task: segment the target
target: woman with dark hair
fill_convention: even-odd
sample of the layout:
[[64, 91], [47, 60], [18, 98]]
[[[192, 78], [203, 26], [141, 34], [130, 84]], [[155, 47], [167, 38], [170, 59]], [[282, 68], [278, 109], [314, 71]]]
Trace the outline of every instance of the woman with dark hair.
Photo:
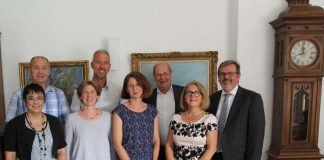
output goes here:
[[21, 160], [39, 159], [50, 160], [58, 159], [59, 160], [66, 160], [66, 143], [64, 139], [64, 135], [61, 129], [59, 121], [56, 117], [46, 114], [42, 112], [45, 101], [45, 91], [40, 85], [33, 83], [25, 86], [23, 92], [23, 100], [28, 111], [10, 120], [6, 126], [4, 136], [4, 142], [5, 160], [16, 160], [17, 157]]
[[101, 93], [101, 87], [94, 81], [84, 81], [77, 87], [77, 93], [80, 100], [83, 105], [80, 111], [70, 114], [67, 119], [65, 127], [65, 131], [66, 139], [67, 143], [68, 159], [75, 160], [107, 160], [112, 159], [111, 149], [109, 140], [111, 131], [111, 115], [110, 113], [97, 108], [96, 103]]
[[149, 104], [144, 103], [141, 99], [149, 97], [152, 92], [150, 84], [143, 74], [136, 72], [131, 72], [125, 77], [122, 90], [121, 97], [129, 100], [124, 103], [116, 107], [113, 113], [113, 141], [114, 147], [118, 155], [119, 159], [126, 160], [157, 160], [159, 152], [160, 143], [159, 142], [159, 133], [157, 111], [155, 107], [153, 107]]

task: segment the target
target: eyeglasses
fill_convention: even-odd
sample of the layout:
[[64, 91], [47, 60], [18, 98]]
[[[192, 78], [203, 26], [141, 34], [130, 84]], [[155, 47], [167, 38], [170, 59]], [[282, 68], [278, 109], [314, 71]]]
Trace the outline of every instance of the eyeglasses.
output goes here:
[[33, 101], [44, 101], [44, 97], [42, 96], [35, 97], [31, 96], [26, 98], [28, 99], [26, 100]]
[[234, 76], [234, 75], [238, 73], [236, 72], [220, 72], [219, 75], [221, 77], [225, 77], [227, 75], [230, 77]]
[[187, 90], [189, 91], [185, 91], [185, 96], [189, 97], [192, 96], [196, 97], [201, 96], [201, 93], [198, 91], [194, 91], [194, 92]]

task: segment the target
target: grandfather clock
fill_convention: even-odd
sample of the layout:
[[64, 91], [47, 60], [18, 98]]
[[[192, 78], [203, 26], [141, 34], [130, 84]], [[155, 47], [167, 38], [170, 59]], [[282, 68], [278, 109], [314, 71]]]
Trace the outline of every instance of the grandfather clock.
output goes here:
[[319, 153], [318, 142], [318, 129], [319, 125], [322, 78], [324, 74], [324, 12], [323, 8], [310, 5], [308, 0], [285, 0], [289, 3], [287, 9], [281, 12], [278, 18], [270, 23], [275, 30], [275, 41], [274, 80], [274, 93], [272, 131], [272, 137], [270, 149], [268, 152], [269, 160], [279, 160], [283, 159], [288, 160], [318, 160], [324, 157]]

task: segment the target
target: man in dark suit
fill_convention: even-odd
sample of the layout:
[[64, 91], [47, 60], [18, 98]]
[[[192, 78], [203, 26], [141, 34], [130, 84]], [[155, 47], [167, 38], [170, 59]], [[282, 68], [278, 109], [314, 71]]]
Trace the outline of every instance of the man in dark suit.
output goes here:
[[[259, 160], [261, 159], [264, 136], [265, 128], [265, 118], [263, 102], [260, 94], [243, 88], [239, 86], [240, 74], [240, 66], [236, 61], [230, 60], [220, 64], [218, 71], [218, 75], [219, 81], [222, 87], [222, 90], [218, 91], [210, 96], [210, 107], [209, 112], [215, 114], [219, 122], [218, 125], [219, 129], [217, 151], [213, 157], [214, 160]], [[225, 112], [222, 112], [223, 108]]]
[[164, 145], [165, 145], [169, 127], [170, 122], [174, 113], [178, 113], [181, 111], [180, 104], [180, 99], [183, 88], [184, 87], [172, 84], [172, 70], [169, 64], [165, 63], [156, 63], [153, 68], [153, 73], [157, 88], [154, 89], [152, 95], [143, 101], [149, 104], [151, 104], [157, 107], [159, 120], [160, 140], [161, 148], [160, 146], [159, 160], [165, 160], [165, 154]]

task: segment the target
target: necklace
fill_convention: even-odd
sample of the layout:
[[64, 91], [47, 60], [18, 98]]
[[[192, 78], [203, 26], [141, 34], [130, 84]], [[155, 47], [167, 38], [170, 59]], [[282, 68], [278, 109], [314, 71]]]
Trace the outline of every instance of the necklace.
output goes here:
[[[39, 132], [44, 131], [46, 127], [47, 123], [46, 119], [45, 118], [44, 114], [42, 114], [41, 117], [43, 121], [41, 124], [42, 128]], [[31, 129], [37, 132], [38, 130], [35, 129], [35, 127], [33, 127], [33, 125], [27, 113], [26, 114], [26, 119]]]
[[187, 111], [185, 113], [187, 116], [186, 120], [187, 119], [189, 123], [191, 123], [195, 122], [201, 118], [201, 117], [205, 112], [206, 111], [202, 111], [197, 114], [191, 113]]
[[42, 125], [42, 129], [39, 131], [36, 130], [27, 114], [26, 115], [26, 120], [29, 126], [35, 133], [37, 137], [39, 147], [40, 155], [41, 160], [43, 158], [41, 157], [46, 158], [47, 147], [46, 146], [46, 138], [45, 129], [47, 125], [47, 122], [43, 113], [42, 116], [41, 115], [43, 122], [40, 124]]
[[97, 107], [94, 114], [92, 115], [91, 115], [87, 112], [86, 112], [84, 108], [82, 109], [81, 110], [80, 114], [83, 118], [92, 120], [96, 118], [96, 116], [97, 118], [100, 113], [100, 111]]
[[205, 111], [202, 111], [195, 115], [196, 114], [188, 112], [188, 110], [185, 112], [187, 116], [192, 117], [197, 117], [203, 114]]

